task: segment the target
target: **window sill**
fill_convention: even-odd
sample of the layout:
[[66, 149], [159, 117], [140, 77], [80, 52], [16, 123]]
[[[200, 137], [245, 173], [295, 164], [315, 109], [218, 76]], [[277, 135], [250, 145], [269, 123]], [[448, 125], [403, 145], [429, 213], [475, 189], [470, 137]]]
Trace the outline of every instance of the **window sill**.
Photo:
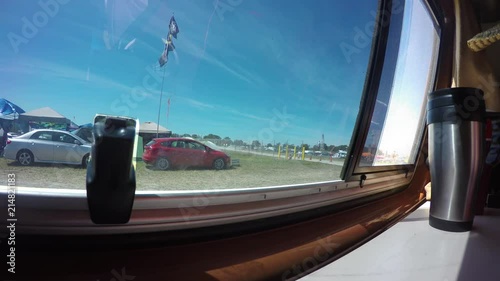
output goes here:
[[[124, 234], [154, 232], [198, 228], [256, 220], [294, 213], [329, 206], [404, 187], [410, 179], [400, 175], [383, 180], [379, 179], [375, 182], [367, 183], [361, 189], [358, 182], [344, 182], [340, 181], [316, 183], [306, 185], [286, 186], [246, 189], [190, 191], [137, 191], [130, 222], [122, 225], [94, 225], [90, 219], [85, 190], [70, 190], [17, 187], [16, 194], [16, 211], [18, 231], [20, 234], [57, 235], [75, 235]], [[0, 194], [6, 197], [8, 186], [0, 186]], [[2, 200], [0, 205], [4, 206], [8, 200]]]

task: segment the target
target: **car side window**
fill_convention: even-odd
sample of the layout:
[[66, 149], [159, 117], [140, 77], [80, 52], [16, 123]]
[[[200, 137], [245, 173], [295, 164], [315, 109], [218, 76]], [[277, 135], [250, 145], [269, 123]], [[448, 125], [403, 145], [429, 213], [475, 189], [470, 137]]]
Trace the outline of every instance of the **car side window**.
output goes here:
[[34, 133], [31, 137], [31, 139], [36, 139], [41, 140], [52, 141], [52, 133], [50, 132], [36, 132], [38, 133]]
[[197, 150], [205, 150], [205, 147], [202, 145], [198, 143], [194, 142], [187, 142], [187, 148]]
[[176, 147], [179, 148], [186, 148], [185, 143], [184, 141], [178, 141]]
[[61, 133], [58, 133], [54, 135], [54, 139], [53, 140], [58, 142], [69, 143], [74, 144], [76, 140], [75, 138], [69, 135]]
[[176, 140], [178, 141], [174, 141], [171, 143], [171, 147], [176, 148], [186, 148], [185, 142], [180, 140]]
[[162, 141], [161, 146], [166, 147], [171, 147], [171, 144], [173, 143], [169, 142], [163, 142]]
[[74, 144], [76, 143], [80, 143], [77, 139], [72, 136], [68, 134], [63, 134], [63, 142], [68, 143]]

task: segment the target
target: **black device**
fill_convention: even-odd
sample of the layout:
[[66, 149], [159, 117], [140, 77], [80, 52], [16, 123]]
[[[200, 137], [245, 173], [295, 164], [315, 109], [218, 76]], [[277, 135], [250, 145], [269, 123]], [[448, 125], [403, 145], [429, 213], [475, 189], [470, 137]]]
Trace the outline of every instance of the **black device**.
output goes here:
[[134, 164], [132, 163], [135, 142], [137, 121], [131, 118], [103, 115], [97, 115], [94, 120], [94, 125], [93, 129], [94, 137], [94, 142], [92, 148], [90, 161], [87, 168], [86, 188], [87, 192], [87, 198], [91, 220], [97, 224], [120, 224], [127, 223], [130, 218], [135, 195], [136, 183]]

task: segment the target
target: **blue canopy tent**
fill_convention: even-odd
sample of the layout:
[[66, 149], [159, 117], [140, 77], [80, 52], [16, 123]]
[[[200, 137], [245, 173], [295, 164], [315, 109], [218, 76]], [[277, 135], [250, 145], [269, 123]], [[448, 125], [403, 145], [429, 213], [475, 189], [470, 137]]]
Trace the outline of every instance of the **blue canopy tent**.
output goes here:
[[81, 125], [75, 130], [71, 131], [71, 133], [72, 133], [87, 141], [91, 143], [93, 142], [93, 132], [92, 134], [93, 129], [93, 125], [92, 123], [89, 123]]
[[19, 114], [24, 113], [26, 112], [18, 106], [4, 98], [0, 98], [0, 119], [5, 120], [14, 120], [19, 118]]
[[85, 123], [87, 124], [80, 125], [79, 128], [88, 128], [92, 129], [93, 128], [93, 124], [91, 123]]
[[6, 144], [8, 136], [7, 135], [12, 127], [14, 120], [18, 119], [20, 114], [25, 112], [23, 109], [11, 102], [4, 98], [0, 98], [0, 128], [2, 129], [3, 133], [0, 140], [0, 151], [2, 151]]

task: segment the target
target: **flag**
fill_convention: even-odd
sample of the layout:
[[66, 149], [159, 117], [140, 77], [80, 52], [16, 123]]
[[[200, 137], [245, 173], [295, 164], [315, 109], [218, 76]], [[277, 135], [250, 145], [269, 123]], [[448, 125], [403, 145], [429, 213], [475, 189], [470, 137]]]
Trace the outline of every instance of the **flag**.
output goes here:
[[175, 46], [173, 42], [172, 38], [177, 38], [177, 33], [179, 33], [179, 29], [174, 17], [175, 16], [172, 16], [169, 23], [169, 31], [167, 37], [167, 39], [163, 39], [164, 45], [164, 49], [159, 59], [158, 60], [160, 67], [163, 67], [168, 61], [168, 53], [175, 50]]
[[167, 105], [167, 121], [168, 121], [170, 106], [170, 98], [168, 98]]
[[160, 68], [161, 67], [163, 67], [168, 61], [168, 49], [165, 49], [165, 50], [160, 57], [158, 61], [159, 61]]
[[165, 41], [165, 45], [164, 50], [161, 56], [160, 56], [159, 60], [160, 68], [168, 62], [168, 54], [169, 52], [174, 50], [175, 47], [171, 43], [171, 41]]
[[169, 34], [167, 39], [163, 39], [164, 45], [165, 43], [165, 48], [169, 50], [167, 51], [173, 51], [175, 49], [175, 45], [174, 45], [172, 40], [172, 36], [173, 35]]
[[177, 34], [179, 33], [179, 29], [174, 17], [175, 16], [172, 16], [169, 23], [169, 33], [175, 38], [177, 38]]

